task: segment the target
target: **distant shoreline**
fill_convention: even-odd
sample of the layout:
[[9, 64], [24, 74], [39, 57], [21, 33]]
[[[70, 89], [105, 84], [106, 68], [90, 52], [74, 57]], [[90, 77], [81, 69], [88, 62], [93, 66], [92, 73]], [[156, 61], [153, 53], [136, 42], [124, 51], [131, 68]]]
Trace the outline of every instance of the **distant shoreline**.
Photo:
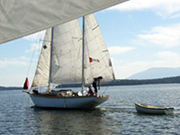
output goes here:
[[0, 86], [0, 90], [22, 90], [24, 88], [22, 87], [8, 87]]
[[[125, 85], [123, 86], [133, 85], [137, 85], [152, 84], [165, 84], [180, 83], [180, 76], [176, 76], [178, 77], [168, 77], [164, 78], [152, 79], [140, 79], [142, 80], [138, 79], [117, 79], [113, 81], [108, 83], [109, 84], [101, 84], [101, 86], [114, 86], [123, 85], [121, 86]], [[0, 90], [23, 90], [23, 88], [21, 87], [8, 87], [0, 86]], [[79, 84], [70, 84], [66, 85], [58, 85], [57, 87], [61, 88], [62, 87], [81, 87], [81, 85]]]
[[[122, 86], [137, 85], [153, 84], [167, 84], [180, 83], [180, 76], [176, 76], [178, 77], [169, 77], [165, 78], [151, 79], [140, 79], [142, 80], [134, 79], [117, 79], [113, 81], [106, 84], [101, 84], [101, 86]], [[81, 87], [81, 85], [79, 84], [73, 84], [69, 85], [61, 85], [57, 86], [58, 88], [65, 87]]]
[[109, 85], [136, 85], [151, 84], [169, 84], [176, 83], [180, 83], [180, 76], [175, 76], [177, 77], [168, 77], [164, 78], [152, 79], [140, 79], [142, 80], [138, 79], [140, 80], [136, 79], [124, 79], [120, 80], [120, 79], [113, 81], [112, 84]]

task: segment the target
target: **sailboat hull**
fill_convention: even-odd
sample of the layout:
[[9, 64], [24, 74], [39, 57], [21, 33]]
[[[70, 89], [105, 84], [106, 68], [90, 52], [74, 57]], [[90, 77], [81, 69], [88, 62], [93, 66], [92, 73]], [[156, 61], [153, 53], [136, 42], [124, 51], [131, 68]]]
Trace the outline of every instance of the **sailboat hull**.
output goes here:
[[108, 100], [109, 97], [107, 96], [95, 97], [97, 96], [86, 96], [64, 97], [56, 97], [44, 96], [32, 94], [30, 94], [30, 96], [33, 102], [36, 107], [49, 108], [80, 108], [94, 108], [99, 105]]

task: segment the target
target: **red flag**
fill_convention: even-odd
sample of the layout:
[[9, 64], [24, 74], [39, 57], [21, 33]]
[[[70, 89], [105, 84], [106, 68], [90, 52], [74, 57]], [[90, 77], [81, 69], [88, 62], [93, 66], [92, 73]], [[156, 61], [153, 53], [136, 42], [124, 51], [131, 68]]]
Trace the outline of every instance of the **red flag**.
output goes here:
[[100, 62], [98, 59], [94, 59], [90, 57], [89, 58], [89, 62], [95, 62], [93, 61]]
[[29, 82], [27, 76], [26, 79], [24, 83], [23, 89], [26, 90], [29, 88]]
[[51, 92], [51, 89], [49, 87], [49, 92]]

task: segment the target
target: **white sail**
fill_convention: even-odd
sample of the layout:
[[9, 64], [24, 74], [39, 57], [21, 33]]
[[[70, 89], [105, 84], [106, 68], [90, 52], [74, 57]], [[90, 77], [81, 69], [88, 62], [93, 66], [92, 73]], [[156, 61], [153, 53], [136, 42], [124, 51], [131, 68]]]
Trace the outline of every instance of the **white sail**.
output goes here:
[[61, 24], [80, 17], [89, 14], [103, 9], [117, 4], [128, 0], [77, 0], [79, 1], [73, 0], [20, 0], [1, 0], [0, 3], [0, 43], [6, 42], [11, 40], [25, 36], [57, 25]]
[[51, 79], [51, 83], [60, 84], [72, 83], [71, 84], [79, 83], [81, 82], [81, 78], [82, 72], [81, 74], [82, 67], [81, 62], [82, 64], [82, 32], [78, 21], [77, 19], [67, 23], [54, 27], [53, 47], [52, 56], [52, 66]]
[[[59, 84], [64, 83], [62, 84], [69, 83], [80, 83], [81, 81], [81, 72], [82, 68], [81, 64], [82, 60], [82, 32], [79, 24], [77, 19], [66, 23], [62, 24], [58, 26], [54, 27], [53, 35], [52, 52], [52, 60], [51, 77], [50, 82], [55, 84]], [[49, 80], [50, 62], [50, 53], [51, 47], [50, 45], [52, 41], [51, 40], [51, 29], [48, 29], [46, 32], [41, 52], [39, 60], [34, 78], [32, 85], [32, 87], [39, 86], [43, 86], [47, 85]]]
[[[77, 19], [66, 23], [62, 24], [58, 26], [54, 27], [53, 35], [52, 50], [52, 59], [51, 57], [52, 63], [51, 72], [50, 83], [59, 84], [82, 84], [82, 32], [78, 21]], [[92, 83], [94, 77], [102, 76], [103, 78], [102, 82], [106, 82], [110, 81], [114, 79], [114, 74], [108, 50], [102, 35], [98, 24], [93, 14], [85, 16], [85, 45], [84, 67], [84, 71], [85, 83]], [[46, 33], [39, 60], [35, 76], [33, 82], [32, 86], [43, 86], [48, 84], [49, 77], [50, 55], [51, 33], [51, 29], [48, 29]]]
[[47, 29], [44, 39], [44, 40], [41, 51], [39, 58], [39, 59], [36, 70], [35, 75], [33, 80], [32, 85], [31, 87], [42, 86], [46, 86], [48, 83], [49, 78], [49, 74], [50, 58], [50, 51], [51, 47], [50, 49], [51, 41], [51, 28], [49, 29]]
[[108, 50], [103, 37], [101, 31], [97, 22], [93, 14], [86, 16], [85, 17], [85, 58], [85, 83], [92, 83], [94, 77], [102, 76], [103, 78], [101, 82], [106, 82], [114, 80], [114, 74], [110, 58]]

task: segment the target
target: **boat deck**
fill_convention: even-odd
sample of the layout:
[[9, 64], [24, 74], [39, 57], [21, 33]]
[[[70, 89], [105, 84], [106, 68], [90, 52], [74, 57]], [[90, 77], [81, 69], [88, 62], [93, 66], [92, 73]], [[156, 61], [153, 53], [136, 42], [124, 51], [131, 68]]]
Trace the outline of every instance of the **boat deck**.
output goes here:
[[77, 98], [91, 97], [102, 97], [109, 98], [109, 95], [103, 95], [91, 96], [81, 95], [83, 96], [73, 95], [63, 95], [63, 96], [59, 94], [48, 92], [39, 93], [29, 92], [30, 96], [31, 95], [42, 97], [50, 97], [65, 98], [75, 98], [79, 97]]

